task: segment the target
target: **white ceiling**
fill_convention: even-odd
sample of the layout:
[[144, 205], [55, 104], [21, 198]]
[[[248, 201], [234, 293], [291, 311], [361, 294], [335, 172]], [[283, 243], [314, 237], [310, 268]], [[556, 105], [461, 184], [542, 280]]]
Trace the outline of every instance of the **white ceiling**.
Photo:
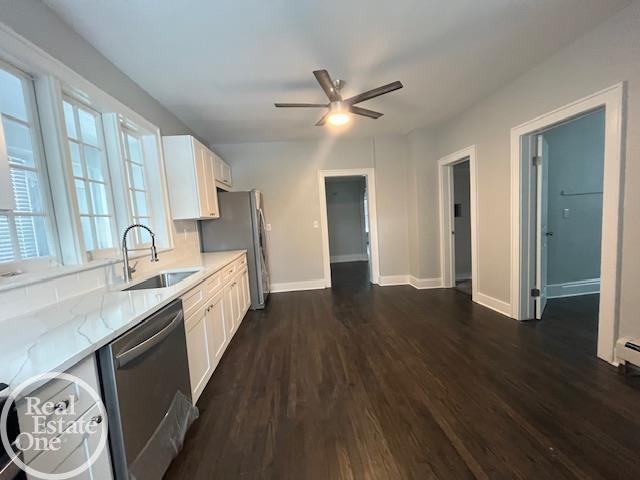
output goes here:
[[521, 74], [627, 4], [630, 0], [317, 0], [47, 0], [48, 5], [104, 55], [201, 136], [212, 143], [289, 140], [322, 136], [327, 130], [313, 125], [322, 113], [317, 110], [274, 109], [273, 102], [326, 102], [311, 70], [326, 68], [334, 78], [348, 81], [343, 93], [348, 96], [398, 79], [406, 88], [361, 105], [385, 113], [381, 119], [357, 118], [347, 133], [358, 136], [388, 133], [406, 133], [418, 127], [437, 123], [453, 116]]

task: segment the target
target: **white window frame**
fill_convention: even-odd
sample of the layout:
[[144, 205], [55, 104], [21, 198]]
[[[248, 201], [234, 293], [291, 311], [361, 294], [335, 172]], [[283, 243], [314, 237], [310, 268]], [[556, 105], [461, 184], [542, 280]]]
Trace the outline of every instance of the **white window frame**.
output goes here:
[[[58, 264], [59, 256], [59, 248], [57, 231], [53, 216], [53, 210], [51, 192], [47, 167], [45, 159], [39, 115], [35, 97], [35, 83], [31, 75], [0, 59], [0, 68], [16, 76], [21, 81], [27, 115], [27, 121], [5, 114], [0, 113], [0, 117], [4, 117], [13, 122], [28, 128], [30, 134], [34, 157], [34, 167], [10, 163], [3, 124], [0, 120], [0, 147], [6, 154], [9, 179], [9, 188], [13, 197], [10, 173], [10, 169], [16, 169], [35, 172], [39, 181], [43, 206], [43, 213], [20, 212], [15, 210], [15, 204], [13, 210], [0, 210], [0, 215], [8, 217], [14, 256], [15, 260], [0, 263], [0, 274], [12, 272], [25, 272], [42, 269]], [[15, 217], [25, 217], [43, 217], [45, 221], [49, 255], [23, 258], [21, 255], [15, 222]]]
[[[76, 179], [82, 181], [87, 188], [85, 192], [87, 206], [90, 213], [78, 213], [80, 225], [83, 218], [90, 218], [92, 234], [96, 247], [92, 249], [87, 249], [82, 228], [76, 233], [82, 237], [88, 259], [92, 260], [113, 257], [118, 254], [118, 248], [116, 211], [113, 199], [113, 184], [110, 172], [102, 116], [100, 112], [68, 95], [63, 95], [61, 109], [65, 103], [72, 105], [73, 109], [75, 126], [78, 138], [72, 138], [67, 130], [65, 121], [64, 129], [67, 146], [67, 156], [68, 168], [71, 172], [71, 183], [66, 187], [76, 192], [76, 205], [79, 206], [75, 184]], [[78, 109], [81, 109], [93, 115], [96, 121], [98, 145], [92, 145], [81, 139]], [[102, 181], [91, 179], [87, 171], [87, 161], [85, 157], [85, 147], [100, 149], [103, 162]], [[108, 214], [98, 214], [93, 211], [93, 204], [88, 187], [91, 182], [101, 184], [105, 187]], [[98, 238], [95, 222], [95, 218], [107, 218], [110, 224], [112, 248], [97, 248]], [[73, 173], [71, 153], [69, 147], [72, 142], [78, 146], [82, 162], [83, 175], [79, 177]]]
[[[133, 134], [139, 138], [141, 143], [144, 166], [144, 180], [147, 186], [147, 198], [150, 220], [148, 225], [156, 235], [156, 245], [161, 252], [174, 249], [173, 238], [173, 224], [170, 216], [168, 194], [161, 145], [161, 138], [158, 130], [151, 130], [134, 123], [123, 116], [118, 114], [103, 114], [108, 153], [114, 184], [114, 197], [119, 226], [121, 231], [136, 221], [130, 198], [130, 183], [127, 162], [129, 157], [128, 148], [124, 140], [125, 133]], [[138, 235], [133, 235], [128, 240], [129, 248], [143, 248], [149, 245], [140, 242]]]
[[[143, 137], [139, 132], [125, 124], [121, 126], [121, 138], [124, 154], [123, 159], [128, 197], [129, 215], [132, 223], [141, 223], [155, 231], [155, 223], [154, 209], [151, 200], [151, 196], [149, 188], [147, 161], [143, 141]], [[126, 138], [128, 136], [134, 137], [139, 143], [142, 160], [142, 164], [132, 161], [129, 144]], [[140, 166], [143, 172], [143, 189], [135, 188], [131, 176], [130, 164]], [[140, 192], [144, 194], [147, 210], [147, 216], [140, 215], [135, 210], [135, 204], [133, 196], [136, 192]], [[133, 243], [136, 248], [142, 248], [145, 244], [140, 237], [140, 231], [136, 231], [135, 240]]]
[[[123, 183], [117, 183], [113, 174], [114, 166], [120, 163], [122, 153], [112, 158], [107, 131], [107, 118], [120, 118], [137, 127], [143, 135], [143, 145], [153, 163], [148, 166], [149, 181], [153, 183], [152, 200], [153, 214], [159, 224], [154, 227], [162, 251], [172, 250], [174, 246], [174, 225], [170, 214], [160, 130], [136, 112], [99, 88], [4, 24], [0, 21], [0, 58], [33, 77], [43, 140], [50, 189], [52, 198], [51, 223], [57, 231], [59, 261], [65, 269], [69, 265], [78, 265], [79, 269], [92, 268], [98, 263], [104, 263], [105, 259], [95, 261], [85, 252], [72, 179], [69, 169], [70, 164], [62, 104], [64, 94], [101, 113], [113, 194], [117, 196], [116, 188], [124, 188]], [[116, 208], [117, 236], [129, 220], [122, 221], [120, 211]], [[50, 275], [54, 277], [59, 274], [57, 269], [50, 269]], [[38, 278], [48, 277], [49, 272], [40, 272]], [[117, 261], [119, 257], [106, 260]]]

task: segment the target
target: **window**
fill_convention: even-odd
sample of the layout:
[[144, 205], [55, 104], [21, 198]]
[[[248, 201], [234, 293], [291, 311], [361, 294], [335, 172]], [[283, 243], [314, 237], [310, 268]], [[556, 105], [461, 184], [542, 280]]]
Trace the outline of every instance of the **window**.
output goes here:
[[66, 97], [63, 102], [64, 116], [70, 155], [71, 166], [85, 249], [94, 256], [101, 250], [107, 250], [115, 248], [116, 243], [114, 238], [115, 224], [114, 212], [109, 181], [109, 175], [103, 137], [102, 123], [99, 113]]
[[[141, 137], [137, 132], [123, 125], [122, 130], [122, 137], [128, 193], [130, 211], [132, 222], [146, 225], [153, 229], [150, 196], [145, 173], [145, 158], [143, 144]], [[135, 229], [135, 241], [137, 245], [149, 243], [151, 239], [147, 231], [140, 229]]]
[[9, 184], [13, 194], [13, 211], [0, 211], [0, 262], [4, 263], [43, 257], [53, 257], [55, 251], [50, 220], [48, 216], [48, 184], [40, 148], [39, 122], [35, 108], [33, 84], [31, 78], [10, 67], [0, 64], [0, 139], [4, 137], [10, 177]]

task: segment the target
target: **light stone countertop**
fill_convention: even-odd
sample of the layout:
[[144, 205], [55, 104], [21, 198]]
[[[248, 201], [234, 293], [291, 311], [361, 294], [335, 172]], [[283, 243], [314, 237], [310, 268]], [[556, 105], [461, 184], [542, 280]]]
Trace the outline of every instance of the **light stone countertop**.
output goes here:
[[[155, 274], [135, 279], [129, 284], [121, 284], [70, 299], [22, 316], [10, 318], [0, 322], [0, 381], [9, 385], [7, 391], [34, 376], [52, 372], [64, 372], [84, 358], [92, 354], [166, 305], [202, 282], [207, 278], [244, 254], [245, 250], [207, 253], [168, 265], [160, 271], [177, 271], [195, 269], [199, 270], [177, 284], [167, 288], [129, 291], [121, 290]], [[22, 394], [28, 394], [27, 389]]]

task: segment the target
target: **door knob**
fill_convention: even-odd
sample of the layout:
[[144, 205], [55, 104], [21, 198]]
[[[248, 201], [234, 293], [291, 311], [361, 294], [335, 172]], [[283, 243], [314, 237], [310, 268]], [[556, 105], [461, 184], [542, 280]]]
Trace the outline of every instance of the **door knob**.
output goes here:
[[547, 232], [546, 231], [545, 236], [550, 237], [554, 235], [554, 233], [552, 232]]

